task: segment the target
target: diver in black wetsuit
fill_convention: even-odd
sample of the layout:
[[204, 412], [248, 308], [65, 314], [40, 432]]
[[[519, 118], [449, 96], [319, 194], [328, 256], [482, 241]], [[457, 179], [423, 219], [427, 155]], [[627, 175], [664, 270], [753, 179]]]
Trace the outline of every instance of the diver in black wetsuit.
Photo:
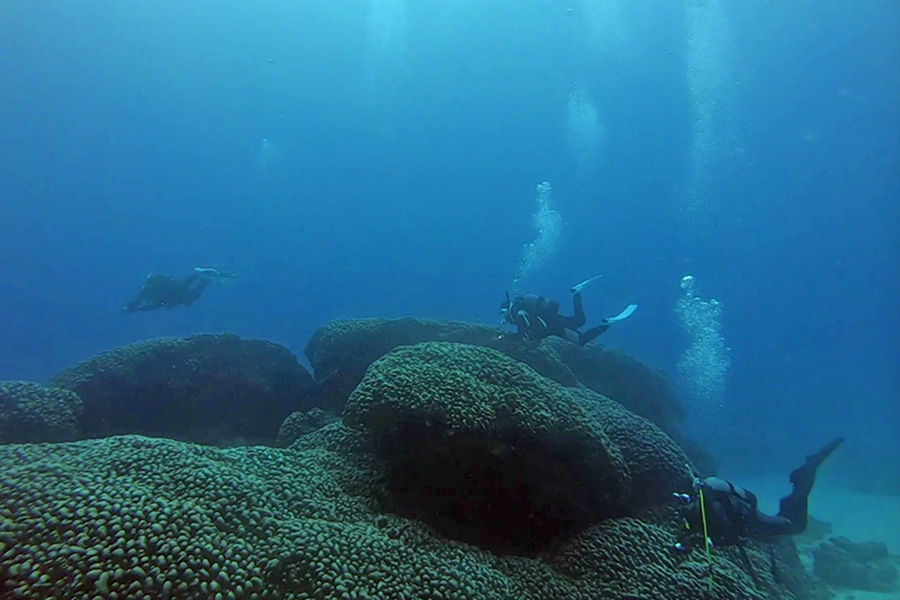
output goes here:
[[514, 336], [535, 341], [539, 341], [548, 336], [556, 336], [580, 345], [587, 344], [606, 331], [610, 325], [631, 315], [638, 306], [630, 305], [618, 316], [602, 319], [601, 324], [583, 332], [578, 330], [586, 323], [586, 317], [582, 305], [581, 290], [598, 276], [587, 280], [571, 288], [573, 296], [573, 315], [569, 316], [559, 315], [560, 306], [558, 301], [533, 294], [528, 294], [511, 299], [508, 292], [506, 299], [501, 305], [500, 312], [502, 321], [516, 326], [517, 330]]
[[830, 442], [813, 455], [807, 457], [805, 463], [790, 473], [790, 480], [793, 485], [792, 493], [781, 499], [778, 515], [769, 515], [759, 511], [755, 494], [728, 481], [715, 477], [695, 481], [694, 494], [674, 494], [684, 505], [684, 522], [687, 531], [673, 548], [679, 552], [690, 552], [697, 543], [703, 545], [703, 509], [705, 509], [706, 526], [710, 540], [714, 545], [725, 546], [741, 544], [750, 538], [765, 538], [802, 533], [807, 527], [808, 498], [814, 484], [818, 466], [842, 443], [843, 437]]
[[221, 273], [215, 269], [197, 267], [192, 274], [181, 280], [177, 280], [169, 276], [153, 274], [149, 275], [137, 296], [124, 308], [124, 312], [149, 311], [165, 308], [171, 309], [179, 305], [190, 306], [201, 297], [206, 288], [214, 278], [231, 278], [236, 277], [236, 273]]

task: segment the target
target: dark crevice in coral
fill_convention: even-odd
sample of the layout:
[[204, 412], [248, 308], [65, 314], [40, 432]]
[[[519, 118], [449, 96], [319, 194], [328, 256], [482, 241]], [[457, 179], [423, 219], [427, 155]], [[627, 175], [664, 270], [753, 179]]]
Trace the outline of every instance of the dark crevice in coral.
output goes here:
[[520, 436], [490, 437], [476, 433], [451, 434], [432, 423], [425, 425], [418, 419], [406, 419], [377, 441], [377, 451], [388, 460], [388, 477], [385, 504], [387, 510], [428, 523], [443, 536], [472, 544], [495, 553], [534, 556], [552, 544], [575, 534], [591, 524], [623, 513], [604, 492], [604, 482], [584, 476], [597, 468], [588, 468], [569, 446], [563, 443], [548, 449], [546, 441]]

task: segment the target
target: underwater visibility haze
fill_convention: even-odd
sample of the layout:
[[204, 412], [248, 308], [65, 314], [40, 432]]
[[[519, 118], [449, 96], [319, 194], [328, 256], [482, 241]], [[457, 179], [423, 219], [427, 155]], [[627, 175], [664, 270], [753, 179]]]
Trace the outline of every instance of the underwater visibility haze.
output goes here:
[[[348, 0], [37, 3], [15, 0], [0, 4], [0, 443], [53, 441], [49, 446], [1, 446], [0, 515], [12, 524], [21, 506], [44, 506], [25, 479], [47, 483], [60, 464], [103, 478], [139, 470], [149, 456], [267, 502], [252, 539], [229, 524], [256, 522], [231, 508], [235, 499], [192, 495], [196, 490], [159, 491], [162, 481], [140, 482], [147, 498], [160, 494], [109, 539], [137, 534], [155, 521], [146, 557], [177, 544], [213, 565], [158, 567], [150, 593], [133, 570], [149, 568], [122, 546], [123, 576], [85, 556], [40, 568], [65, 553], [60, 546], [89, 546], [77, 526], [71, 536], [0, 528], [0, 598], [820, 598], [854, 588], [896, 599], [897, 553], [900, 552], [900, 4], [891, 1]], [[791, 564], [791, 573], [756, 575], [728, 547], [693, 550], [686, 564], [668, 550], [643, 556], [648, 572], [675, 573], [662, 588], [642, 587], [642, 576], [593, 564], [608, 539], [630, 548], [628, 539], [670, 546], [676, 539], [654, 520], [672, 493], [691, 485], [680, 470], [688, 456], [701, 475], [726, 477], [759, 495], [760, 509], [773, 514], [791, 486], [787, 474], [830, 440], [845, 439], [820, 473], [809, 513], [832, 534], [751, 547], [751, 564]], [[344, 584], [323, 574], [320, 537], [344, 540], [348, 549], [376, 529], [375, 547], [401, 549], [396, 563], [363, 560]], [[18, 399], [35, 393], [54, 406], [66, 404], [77, 433], [56, 439], [15, 438]], [[887, 542], [877, 581], [829, 580], [830, 560], [853, 547], [825, 539], [840, 535], [852, 542]], [[595, 341], [554, 329], [515, 297], [534, 293], [560, 302], [559, 313], [572, 314], [572, 287], [594, 276], [576, 295], [587, 317], [581, 332], [609, 325]], [[312, 410], [288, 441], [274, 440], [285, 415], [259, 402], [260, 394]], [[72, 504], [77, 523], [102, 521], [126, 501], [113, 499], [92, 506]], [[208, 422], [197, 406], [210, 402], [243, 424], [239, 434]], [[627, 450], [634, 430], [666, 466], [650, 470]], [[222, 509], [206, 525], [179, 522], [190, 501]], [[113, 466], [89, 462], [97, 442], [59, 440], [108, 439]], [[449, 476], [424, 492], [431, 472], [467, 463], [467, 476]], [[487, 472], [515, 478], [524, 497], [498, 491]], [[13, 559], [17, 548], [50, 544], [58, 554]], [[503, 409], [480, 404], [495, 393], [526, 400]], [[439, 564], [468, 564], [459, 587]], [[421, 590], [407, 571], [443, 573]], [[323, 484], [283, 483], [289, 462], [298, 479], [322, 477]], [[57, 531], [41, 516], [29, 513], [30, 531]], [[564, 574], [567, 582], [541, 589], [547, 572]], [[543, 421], [520, 416], [529, 397]], [[175, 527], [195, 532], [197, 549]]]

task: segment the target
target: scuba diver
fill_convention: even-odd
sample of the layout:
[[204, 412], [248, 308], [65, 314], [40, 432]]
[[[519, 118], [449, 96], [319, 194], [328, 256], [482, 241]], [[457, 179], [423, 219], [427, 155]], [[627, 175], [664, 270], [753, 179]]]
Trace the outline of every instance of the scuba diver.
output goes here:
[[201, 297], [205, 289], [213, 279], [237, 277], [237, 273], [221, 272], [212, 268], [196, 267], [193, 273], [182, 280], [177, 280], [169, 276], [154, 274], [149, 275], [137, 296], [122, 310], [125, 312], [150, 311], [164, 308], [169, 310], [179, 305], [190, 306]]
[[699, 541], [699, 545], [714, 546], [742, 545], [749, 538], [767, 538], [775, 536], [792, 535], [803, 532], [807, 526], [808, 498], [815, 482], [817, 469], [826, 458], [843, 442], [843, 438], [837, 438], [827, 444], [814, 454], [807, 457], [804, 464], [790, 473], [790, 480], [793, 485], [792, 492], [780, 500], [780, 507], [777, 515], [769, 515], [759, 511], [755, 494], [728, 481], [715, 477], [702, 479], [694, 478], [694, 495], [677, 493], [673, 496], [684, 506], [682, 515], [685, 532], [673, 548], [678, 553], [689, 553]]
[[638, 307], [632, 303], [616, 316], [602, 319], [601, 324], [583, 332], [578, 330], [586, 323], [586, 317], [582, 306], [581, 289], [602, 276], [598, 275], [582, 282], [571, 288], [574, 314], [570, 316], [559, 315], [560, 305], [558, 301], [533, 294], [518, 296], [513, 301], [507, 291], [506, 299], [500, 306], [501, 323], [511, 324], [517, 326], [516, 337], [537, 341], [549, 336], [556, 336], [580, 345], [588, 344], [604, 332], [614, 323], [628, 318]]

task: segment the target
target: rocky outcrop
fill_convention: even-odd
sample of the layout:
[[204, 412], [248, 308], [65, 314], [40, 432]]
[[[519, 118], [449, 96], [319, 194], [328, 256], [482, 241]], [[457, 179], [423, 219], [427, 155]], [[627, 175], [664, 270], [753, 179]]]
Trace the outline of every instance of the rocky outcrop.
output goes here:
[[855, 543], [843, 537], [833, 537], [814, 551], [814, 570], [816, 575], [831, 585], [859, 590], [879, 592], [888, 592], [896, 590], [898, 586], [898, 568], [891, 562], [886, 544], [878, 542]]
[[291, 412], [310, 407], [315, 383], [308, 372], [285, 347], [265, 341], [242, 339], [234, 335], [198, 335], [186, 338], [160, 338], [134, 344], [101, 354], [56, 375], [50, 384], [76, 392], [85, 405], [79, 422], [82, 435], [89, 437], [106, 436], [125, 433], [158, 436], [224, 446], [247, 443], [274, 444], [279, 426]]
[[687, 458], [665, 434], [645, 419], [632, 414], [613, 401], [582, 388], [567, 388], [543, 377], [524, 364], [489, 348], [452, 343], [432, 342], [397, 348], [374, 363], [350, 398], [345, 413], [345, 422], [364, 431], [376, 450], [387, 461], [391, 487], [402, 506], [447, 534], [496, 551], [534, 554], [558, 538], [568, 536], [594, 522], [621, 515], [667, 500], [675, 488], [688, 487]]

